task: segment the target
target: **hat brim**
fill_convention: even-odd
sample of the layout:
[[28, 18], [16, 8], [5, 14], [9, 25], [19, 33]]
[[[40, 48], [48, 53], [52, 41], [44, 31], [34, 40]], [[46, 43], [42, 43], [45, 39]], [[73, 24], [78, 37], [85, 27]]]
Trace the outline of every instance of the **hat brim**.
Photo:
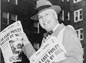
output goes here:
[[33, 20], [39, 21], [38, 20], [38, 14], [43, 11], [49, 9], [54, 9], [57, 13], [58, 15], [60, 13], [61, 9], [61, 7], [57, 5], [53, 5], [55, 6], [52, 6], [48, 8], [46, 8], [40, 11], [35, 15], [30, 18]]

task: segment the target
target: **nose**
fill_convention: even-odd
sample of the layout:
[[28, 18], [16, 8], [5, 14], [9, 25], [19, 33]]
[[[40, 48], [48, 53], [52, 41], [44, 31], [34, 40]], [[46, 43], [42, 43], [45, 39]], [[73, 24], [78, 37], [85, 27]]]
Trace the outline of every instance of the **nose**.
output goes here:
[[43, 23], [44, 22], [46, 21], [46, 20], [44, 16], [42, 18]]

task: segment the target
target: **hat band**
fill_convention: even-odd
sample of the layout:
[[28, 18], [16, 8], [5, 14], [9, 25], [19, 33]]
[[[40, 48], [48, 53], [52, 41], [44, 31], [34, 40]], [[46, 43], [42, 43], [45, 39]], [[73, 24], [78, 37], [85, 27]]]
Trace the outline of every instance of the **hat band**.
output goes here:
[[46, 5], [39, 7], [37, 10], [38, 12], [46, 8], [48, 8], [52, 6], [50, 5]]

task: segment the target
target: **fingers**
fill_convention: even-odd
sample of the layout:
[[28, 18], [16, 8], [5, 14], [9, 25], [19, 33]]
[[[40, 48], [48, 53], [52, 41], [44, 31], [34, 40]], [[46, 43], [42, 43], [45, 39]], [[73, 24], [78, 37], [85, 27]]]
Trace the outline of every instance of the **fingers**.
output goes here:
[[20, 36], [22, 36], [23, 44], [25, 45], [31, 42], [29, 41], [27, 35], [23, 32], [24, 33], [19, 33]]

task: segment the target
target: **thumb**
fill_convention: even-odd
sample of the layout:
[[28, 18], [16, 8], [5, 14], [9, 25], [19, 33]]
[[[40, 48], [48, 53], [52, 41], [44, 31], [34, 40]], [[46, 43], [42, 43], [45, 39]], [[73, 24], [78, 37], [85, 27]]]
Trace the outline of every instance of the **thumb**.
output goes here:
[[18, 34], [21, 36], [22, 36], [23, 44], [25, 45], [31, 42], [29, 41], [27, 35], [23, 32]]

